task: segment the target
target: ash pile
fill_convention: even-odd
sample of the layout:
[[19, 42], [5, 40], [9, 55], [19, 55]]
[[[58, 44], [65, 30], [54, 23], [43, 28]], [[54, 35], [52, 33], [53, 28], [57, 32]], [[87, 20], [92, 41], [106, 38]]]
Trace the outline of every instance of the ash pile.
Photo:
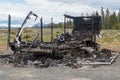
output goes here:
[[99, 56], [92, 55], [94, 56], [92, 56], [88, 54], [85, 54], [84, 51], [82, 51], [79, 53], [74, 54], [76, 53], [71, 54], [73, 53], [61, 55], [60, 54], [54, 55], [56, 54], [38, 54], [32, 53], [34, 54], [30, 53], [32, 54], [21, 53], [23, 54], [20, 53], [14, 54], [10, 56], [8, 56], [3, 60], [6, 60], [7, 63], [13, 63], [15, 67], [33, 66], [39, 68], [57, 67], [65, 67], [65, 66], [73, 68], [80, 68], [84, 65], [109, 65], [113, 63], [115, 59], [115, 58], [119, 55], [114, 52], [115, 53], [111, 53], [111, 51], [106, 49], [103, 49], [100, 55], [99, 53]]

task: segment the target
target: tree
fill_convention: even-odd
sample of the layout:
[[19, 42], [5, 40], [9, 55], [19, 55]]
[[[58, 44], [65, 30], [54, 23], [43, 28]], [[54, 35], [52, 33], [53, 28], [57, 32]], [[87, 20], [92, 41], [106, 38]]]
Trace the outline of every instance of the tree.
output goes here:
[[120, 23], [120, 10], [119, 8], [118, 17], [118, 23]]
[[101, 11], [102, 23], [102, 28], [105, 29], [104, 20], [104, 12], [103, 7], [101, 7]]
[[113, 12], [110, 16], [110, 25], [111, 29], [116, 29], [115, 25], [117, 24], [117, 17], [115, 11], [113, 11]]
[[99, 16], [99, 14], [97, 10], [95, 14], [97, 16]]
[[110, 29], [110, 24], [109, 26], [110, 18], [110, 13], [108, 7], [106, 10], [106, 29]]

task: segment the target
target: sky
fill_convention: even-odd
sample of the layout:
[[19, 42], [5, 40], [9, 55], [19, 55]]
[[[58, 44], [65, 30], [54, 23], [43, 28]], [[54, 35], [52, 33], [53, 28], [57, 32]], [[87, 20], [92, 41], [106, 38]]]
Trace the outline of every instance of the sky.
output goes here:
[[[55, 23], [60, 22], [64, 21], [63, 20], [63, 15], [66, 14], [72, 15], [74, 16], [81, 15], [82, 12], [85, 16], [87, 12], [90, 15], [97, 10], [97, 11], [101, 12], [100, 11], [102, 5], [105, 9], [108, 8], [111, 10], [118, 10], [120, 7], [120, 0], [0, 0], [0, 27], [3, 26], [7, 25], [8, 15], [9, 14], [11, 15], [13, 24], [15, 25], [13, 26], [20, 26], [20, 25], [23, 21], [26, 15], [31, 11], [32, 11], [37, 14], [38, 14], [39, 17], [43, 17], [44, 18], [44, 22], [46, 23], [50, 22], [50, 18], [53, 17]], [[32, 22], [31, 20], [30, 24]]]

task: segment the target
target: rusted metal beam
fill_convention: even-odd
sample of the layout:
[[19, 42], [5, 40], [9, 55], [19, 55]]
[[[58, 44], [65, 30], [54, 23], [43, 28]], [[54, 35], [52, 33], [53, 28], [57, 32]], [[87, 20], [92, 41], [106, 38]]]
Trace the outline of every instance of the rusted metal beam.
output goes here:
[[66, 17], [64, 17], [64, 33], [66, 33]]
[[41, 25], [40, 23], [41, 27], [41, 42], [43, 42], [43, 18], [41, 17], [40, 21]]
[[8, 15], [8, 38], [7, 45], [7, 49], [9, 49], [10, 43], [10, 37], [11, 25], [11, 17], [12, 16]]
[[53, 18], [51, 18], [51, 43], [53, 39]]

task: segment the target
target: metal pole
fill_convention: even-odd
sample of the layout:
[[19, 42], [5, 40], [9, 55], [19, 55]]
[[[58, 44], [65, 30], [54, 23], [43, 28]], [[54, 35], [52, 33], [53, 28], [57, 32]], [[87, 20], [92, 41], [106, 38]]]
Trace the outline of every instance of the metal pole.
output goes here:
[[51, 18], [51, 43], [53, 39], [53, 18]]
[[11, 17], [12, 16], [8, 15], [8, 35], [7, 48], [8, 51], [10, 44], [10, 37], [11, 25]]
[[94, 14], [92, 17], [92, 41], [96, 42], [96, 37], [94, 27]]
[[92, 20], [92, 25], [93, 37], [93, 41], [96, 42], [96, 37], [95, 28], [94, 23], [95, 25], [94, 20], [94, 15], [91, 17], [93, 17]]
[[67, 30], [68, 27], [68, 23], [69, 21], [67, 17], [66, 28]]
[[64, 33], [66, 33], [66, 17], [64, 17]]
[[41, 42], [43, 42], [43, 21], [41, 17], [40, 21], [41, 25], [40, 24], [41, 28]]

